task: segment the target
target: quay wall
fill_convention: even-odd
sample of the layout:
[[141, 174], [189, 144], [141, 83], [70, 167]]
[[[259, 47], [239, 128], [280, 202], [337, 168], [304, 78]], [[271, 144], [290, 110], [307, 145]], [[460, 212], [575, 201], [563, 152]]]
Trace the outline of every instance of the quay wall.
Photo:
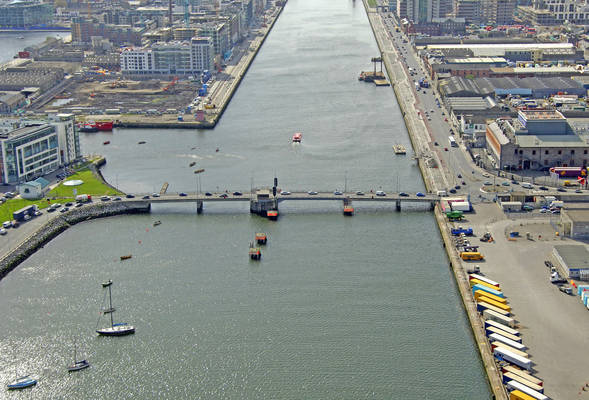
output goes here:
[[[462, 302], [470, 323], [471, 328], [487, 377], [487, 381], [495, 399], [502, 400], [507, 400], [507, 395], [501, 381], [500, 375], [495, 363], [494, 357], [485, 335], [484, 327], [478, 314], [474, 300], [471, 294], [467, 276], [461, 265], [461, 261], [458, 252], [454, 247], [449, 232], [449, 228], [439, 205], [435, 206], [434, 214], [448, 256], [455, 281], [461, 297]], [[403, 98], [396, 83], [393, 79], [395, 75], [386, 57], [382, 58], [398, 103], [401, 110], [413, 149], [417, 151], [417, 133], [414, 129], [414, 125], [408, 122], [407, 113], [411, 108], [410, 101], [416, 100]], [[425, 170], [426, 166], [420, 158], [418, 163], [423, 180], [428, 191], [433, 190], [433, 183], [429, 179]], [[369, 22], [381, 54], [384, 54], [383, 44], [378, 39], [372, 19], [368, 17]], [[371, 12], [366, 0], [362, 0], [367, 14]]]
[[66, 230], [71, 226], [84, 221], [111, 216], [125, 214], [148, 213], [150, 209], [149, 203], [139, 201], [134, 202], [116, 202], [92, 203], [80, 208], [75, 208], [66, 213], [53, 217], [40, 227], [31, 235], [23, 240], [19, 246], [4, 255], [0, 260], [0, 280], [21, 263], [55, 237]]
[[137, 128], [148, 129], [152, 128], [161, 129], [214, 129], [221, 118], [250, 67], [274, 26], [288, 2], [285, 0], [284, 4], [280, 7], [277, 15], [271, 22], [267, 30], [259, 44], [256, 48], [244, 56], [246, 65], [242, 72], [237, 76], [233, 76], [233, 80], [229, 83], [229, 91], [224, 102], [219, 104], [218, 111], [213, 121], [209, 121], [165, 122], [137, 122], [116, 121], [114, 126], [120, 128]]

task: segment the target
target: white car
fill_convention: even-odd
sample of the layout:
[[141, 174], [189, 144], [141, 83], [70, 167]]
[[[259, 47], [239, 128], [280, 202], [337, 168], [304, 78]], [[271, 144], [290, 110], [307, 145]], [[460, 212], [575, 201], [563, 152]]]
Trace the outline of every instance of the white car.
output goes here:
[[344, 194], [340, 191], [337, 190], [332, 194], [337, 195], [342, 195]]
[[3, 228], [0, 228], [0, 235], [5, 235], [7, 234], [7, 230]]
[[319, 193], [315, 191], [308, 191], [308, 193], [307, 191], [308, 195], [316, 195]]
[[283, 191], [279, 194], [286, 196], [286, 195], [290, 195], [292, 193], [288, 191]]
[[152, 193], [152, 195], [150, 196], [155, 197], [160, 197], [160, 194], [156, 193]]
[[375, 192], [376, 196], [386, 196], [386, 193], [383, 191], [379, 191], [381, 190]]
[[2, 226], [4, 227], [2, 228], [10, 228], [11, 226], [11, 221], [7, 221], [3, 222]]

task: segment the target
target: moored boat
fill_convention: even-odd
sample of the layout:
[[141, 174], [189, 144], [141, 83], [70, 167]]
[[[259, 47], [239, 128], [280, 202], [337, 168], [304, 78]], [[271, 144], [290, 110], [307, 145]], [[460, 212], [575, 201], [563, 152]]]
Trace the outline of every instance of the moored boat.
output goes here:
[[113, 121], [100, 121], [95, 123], [95, 126], [98, 131], [112, 131], [113, 129]]
[[132, 258], [132, 255], [130, 254], [128, 255], [126, 255], [120, 256], [120, 260], [126, 260]]
[[85, 359], [81, 360], [77, 360], [77, 356], [76, 345], [74, 341], [74, 352], [73, 363], [67, 366], [69, 372], [73, 372], [81, 370], [89, 367], [90, 366], [89, 362]]
[[264, 233], [256, 233], [255, 237], [258, 244], [266, 244], [267, 242], [267, 235]]
[[107, 327], [95, 330], [99, 335], [108, 336], [121, 336], [135, 333], [135, 328], [131, 325], [126, 324], [128, 323], [114, 323], [113, 315], [115, 311], [112, 305], [112, 293], [111, 289], [113, 281], [109, 279], [109, 281], [102, 283], [103, 288], [108, 288], [109, 298], [109, 308], [103, 309], [101, 314], [109, 314], [110, 316], [111, 325]]
[[78, 126], [79, 131], [82, 132], [97, 132], [99, 129], [96, 123], [92, 121], [88, 121], [84, 123], [80, 123]]
[[295, 133], [292, 138], [292, 142], [299, 143], [302, 141], [302, 133]]
[[103, 145], [107, 145], [110, 144], [110, 141], [105, 141], [104, 140]]
[[26, 376], [22, 376], [18, 377], [13, 381], [7, 384], [8, 391], [9, 390], [15, 390], [27, 388], [33, 386], [37, 384], [36, 380], [27, 375]]

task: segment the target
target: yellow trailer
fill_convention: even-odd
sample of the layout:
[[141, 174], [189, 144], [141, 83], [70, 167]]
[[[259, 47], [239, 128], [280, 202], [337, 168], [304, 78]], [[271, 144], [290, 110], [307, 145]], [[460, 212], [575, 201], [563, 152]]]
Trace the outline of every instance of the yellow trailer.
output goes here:
[[478, 301], [478, 298], [482, 296], [486, 297], [495, 301], [499, 302], [503, 304], [507, 304], [507, 299], [503, 298], [502, 298], [491, 293], [480, 290], [476, 290], [474, 294], [475, 300]]
[[481, 301], [494, 306], [508, 312], [511, 312], [511, 308], [509, 305], [498, 302], [489, 298], [485, 296], [480, 296], [478, 301]]

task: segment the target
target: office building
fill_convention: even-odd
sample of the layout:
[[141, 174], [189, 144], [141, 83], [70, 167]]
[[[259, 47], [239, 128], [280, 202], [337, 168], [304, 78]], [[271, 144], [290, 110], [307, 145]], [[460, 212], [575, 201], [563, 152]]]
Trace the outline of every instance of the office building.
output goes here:
[[51, 25], [53, 21], [53, 5], [46, 3], [42, 3], [38, 1], [19, 1], [12, 1], [6, 4], [0, 5], [0, 28], [26, 28], [35, 27], [43, 25]]

